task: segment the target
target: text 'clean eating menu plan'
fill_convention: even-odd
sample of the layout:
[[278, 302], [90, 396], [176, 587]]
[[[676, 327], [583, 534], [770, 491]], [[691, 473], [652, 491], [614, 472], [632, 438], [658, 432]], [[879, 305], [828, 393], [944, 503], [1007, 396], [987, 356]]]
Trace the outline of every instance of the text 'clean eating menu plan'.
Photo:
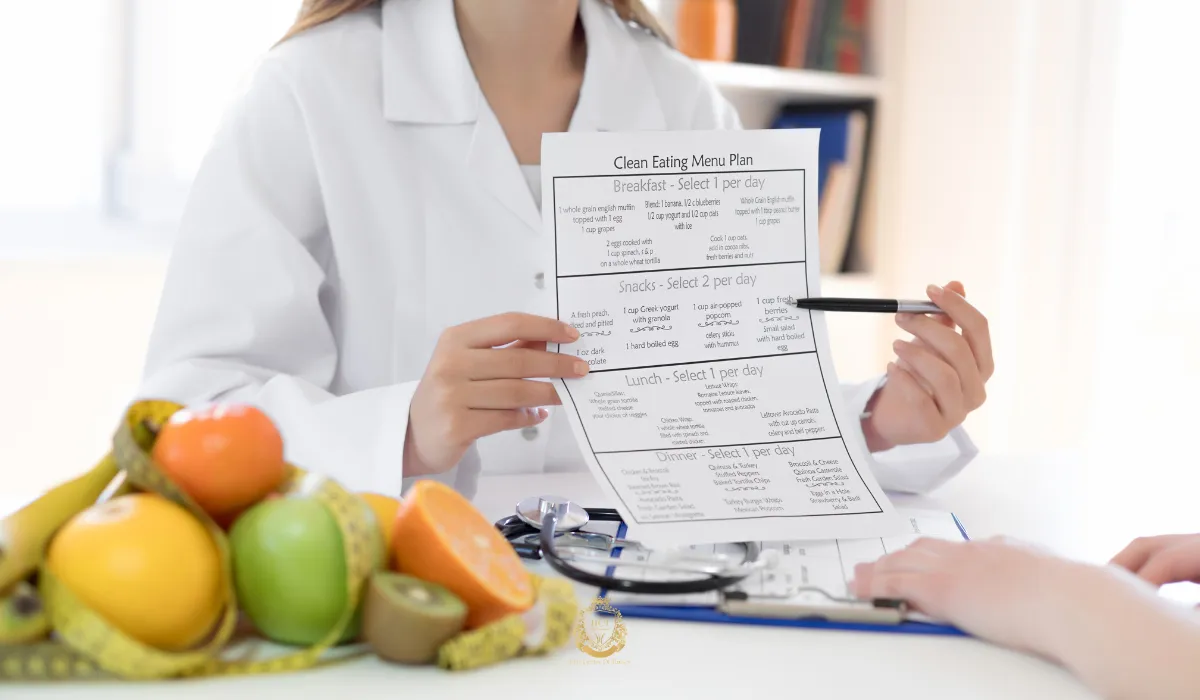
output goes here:
[[542, 145], [543, 211], [553, 263], [557, 318], [579, 329], [580, 340], [550, 349], [584, 358], [592, 369], [586, 377], [555, 382], [573, 430], [594, 475], [641, 539], [662, 544], [883, 536], [903, 526], [869, 470], [861, 440], [843, 435], [848, 420], [832, 363], [822, 316], [795, 307], [795, 297], [819, 295], [819, 256], [817, 245], [817, 132], [804, 130], [546, 134]]

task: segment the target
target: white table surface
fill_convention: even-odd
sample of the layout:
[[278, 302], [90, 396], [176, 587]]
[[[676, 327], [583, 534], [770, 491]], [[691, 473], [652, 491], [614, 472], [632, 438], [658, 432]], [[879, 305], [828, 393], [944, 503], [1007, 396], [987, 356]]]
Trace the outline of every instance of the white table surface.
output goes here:
[[[340, 696], [350, 698], [514, 697], [518, 695], [644, 697], [683, 692], [686, 697], [736, 698], [769, 693], [772, 686], [785, 687], [789, 696], [802, 697], [1037, 698], [1069, 699], [1094, 697], [1064, 672], [1044, 662], [967, 638], [702, 624], [627, 618], [628, 644], [616, 657], [622, 664], [587, 665], [587, 657], [571, 646], [548, 658], [518, 660], [467, 673], [393, 666], [368, 657], [325, 669], [282, 675], [163, 683], [88, 685], [0, 685], [0, 698], [99, 698], [226, 697]], [[1134, 481], [1092, 479], [1105, 457], [1068, 453], [1017, 457], [980, 457], [952, 482], [929, 498], [895, 497], [896, 504], [953, 509], [974, 539], [1002, 533], [1034, 541], [1073, 557], [1102, 561], [1135, 534], [1179, 529], [1190, 522], [1188, 488], [1161, 489], [1152, 475]], [[485, 477], [475, 502], [490, 519], [507, 515], [520, 497], [552, 492], [591, 506], [604, 505], [589, 474]], [[1139, 497], [1139, 489], [1154, 491], [1153, 502]], [[580, 588], [580, 601], [586, 603], [591, 593]], [[1141, 508], [1112, 509], [1132, 502]]]

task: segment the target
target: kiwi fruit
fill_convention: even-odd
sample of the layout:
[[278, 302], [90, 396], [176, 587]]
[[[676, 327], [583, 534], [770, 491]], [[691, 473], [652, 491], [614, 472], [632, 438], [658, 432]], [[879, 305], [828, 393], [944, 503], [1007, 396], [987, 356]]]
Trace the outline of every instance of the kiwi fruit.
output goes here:
[[464, 629], [468, 609], [464, 602], [444, 587], [410, 576], [390, 571], [382, 570], [374, 573], [369, 581], [362, 609], [362, 638], [380, 658], [392, 662], [406, 664], [425, 664], [433, 662], [441, 645]]

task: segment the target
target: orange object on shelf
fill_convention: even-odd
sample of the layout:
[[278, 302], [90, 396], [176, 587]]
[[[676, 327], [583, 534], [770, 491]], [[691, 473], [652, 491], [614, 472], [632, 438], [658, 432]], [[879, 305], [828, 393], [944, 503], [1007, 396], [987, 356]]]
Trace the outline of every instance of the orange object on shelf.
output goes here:
[[676, 45], [681, 52], [694, 59], [727, 62], [734, 61], [736, 53], [737, 21], [738, 17], [736, 0], [679, 0], [676, 21]]
[[403, 499], [397, 512], [392, 535], [392, 568], [399, 572], [441, 585], [460, 598], [468, 607], [466, 629], [473, 629], [514, 613], [523, 612], [533, 606], [535, 598], [532, 577], [511, 545], [471, 502], [447, 485], [429, 479], [418, 481]]

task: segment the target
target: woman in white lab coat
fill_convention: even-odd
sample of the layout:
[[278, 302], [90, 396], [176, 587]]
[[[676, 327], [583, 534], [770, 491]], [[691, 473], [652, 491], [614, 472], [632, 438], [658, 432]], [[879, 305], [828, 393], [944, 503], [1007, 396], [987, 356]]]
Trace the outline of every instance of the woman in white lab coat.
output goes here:
[[[414, 477], [438, 478], [473, 496], [479, 472], [582, 470], [582, 456], [560, 414], [548, 377], [573, 376], [575, 359], [545, 352], [545, 341], [570, 341], [571, 330], [549, 318], [554, 309], [544, 276], [538, 166], [542, 132], [740, 129], [736, 112], [690, 62], [657, 36], [652, 19], [637, 0], [308, 0], [293, 32], [269, 53], [222, 125], [196, 177], [174, 248], [150, 345], [141, 396], [190, 404], [214, 400], [253, 402], [268, 412], [282, 430], [290, 461], [333, 476], [352, 489], [398, 495]], [[884, 380], [843, 388], [874, 453], [874, 473], [886, 489], [924, 492], [955, 474], [975, 454], [960, 422], [982, 403], [993, 360], [985, 320], [954, 287], [930, 292], [955, 323], [944, 324], [925, 316], [899, 321], [915, 342], [900, 344]]]

